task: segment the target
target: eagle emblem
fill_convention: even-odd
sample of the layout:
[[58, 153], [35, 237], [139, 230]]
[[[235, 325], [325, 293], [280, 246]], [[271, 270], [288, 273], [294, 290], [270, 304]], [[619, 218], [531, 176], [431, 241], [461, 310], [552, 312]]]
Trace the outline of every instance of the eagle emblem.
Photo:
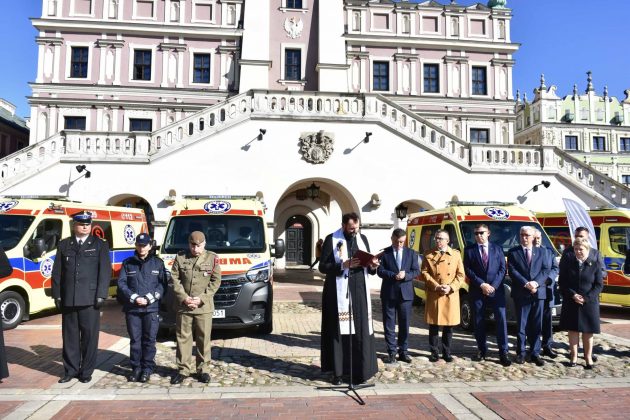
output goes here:
[[293, 17], [287, 18], [284, 22], [284, 28], [286, 32], [288, 37], [294, 39], [300, 37], [303, 29], [303, 23], [301, 19]]

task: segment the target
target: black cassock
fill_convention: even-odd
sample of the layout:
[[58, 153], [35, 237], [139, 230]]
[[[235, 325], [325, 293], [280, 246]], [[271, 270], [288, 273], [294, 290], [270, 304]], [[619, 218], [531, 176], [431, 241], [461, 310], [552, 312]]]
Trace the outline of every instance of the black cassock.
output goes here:
[[[349, 335], [341, 335], [339, 329], [336, 284], [336, 277], [344, 272], [340, 265], [335, 261], [331, 234], [326, 237], [323, 246], [319, 270], [326, 275], [322, 297], [321, 354], [321, 367], [324, 372], [332, 371], [336, 377], [350, 373], [349, 366]], [[368, 311], [366, 291], [366, 281], [363, 268], [350, 269], [348, 283], [352, 298], [352, 315], [356, 333], [352, 335], [353, 382], [360, 383], [369, 379], [378, 371], [374, 335], [369, 333], [368, 320]], [[360, 238], [353, 239], [344, 233], [349, 249], [348, 255], [353, 255], [358, 248], [357, 242]], [[365, 236], [361, 235], [367, 248], [369, 253], [369, 245]]]

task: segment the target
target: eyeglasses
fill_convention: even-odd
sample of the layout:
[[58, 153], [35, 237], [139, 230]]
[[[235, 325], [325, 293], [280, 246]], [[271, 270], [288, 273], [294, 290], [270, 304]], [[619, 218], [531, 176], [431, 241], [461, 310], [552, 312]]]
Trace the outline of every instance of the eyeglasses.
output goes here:
[[436, 237], [435, 239], [436, 241], [443, 240], [448, 240], [448, 238], [440, 237]]
[[477, 231], [473, 233], [476, 235], [482, 235], [486, 233], [488, 231]]

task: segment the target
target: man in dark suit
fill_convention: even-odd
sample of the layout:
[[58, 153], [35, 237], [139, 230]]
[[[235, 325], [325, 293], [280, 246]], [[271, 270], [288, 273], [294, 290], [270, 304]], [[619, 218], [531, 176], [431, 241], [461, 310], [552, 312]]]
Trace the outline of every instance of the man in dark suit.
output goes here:
[[495, 317], [497, 342], [499, 349], [501, 364], [506, 367], [511, 365], [508, 355], [508, 341], [505, 302], [505, 294], [503, 282], [506, 270], [505, 256], [501, 247], [489, 241], [491, 232], [487, 225], [479, 224], [474, 227], [475, 243], [466, 247], [464, 251], [464, 266], [466, 275], [469, 281], [469, 295], [473, 308], [474, 329], [478, 350], [475, 360], [482, 361], [486, 359], [487, 351], [487, 339], [484, 314], [488, 305], [492, 306]]
[[90, 234], [92, 219], [90, 213], [85, 211], [73, 215], [73, 235], [59, 242], [52, 273], [52, 296], [58, 309], [62, 314], [62, 331], [64, 375], [58, 382], [65, 383], [77, 376], [82, 383], [90, 382], [96, 364], [100, 326], [100, 309], [107, 296], [112, 271], [108, 243]]
[[[408, 353], [408, 339], [412, 305], [414, 294], [413, 281], [419, 274], [418, 255], [411, 249], [404, 246], [406, 234], [403, 229], [398, 228], [393, 231], [391, 239], [393, 245], [384, 249], [377, 272], [378, 276], [382, 278], [380, 297], [381, 298], [385, 339], [387, 344], [388, 356], [384, 361], [390, 364], [396, 362], [396, 352], [400, 360], [410, 364], [412, 360]], [[395, 329], [396, 325], [396, 316], [398, 320], [398, 342], [396, 343]]]
[[542, 233], [539, 229], [535, 229], [534, 246], [546, 253], [546, 257], [551, 267], [549, 274], [544, 287], [546, 287], [546, 297], [543, 309], [542, 324], [542, 354], [553, 359], [557, 358], [557, 353], [552, 349], [553, 339], [553, 322], [552, 309], [555, 305], [554, 295], [554, 291], [556, 283], [556, 279], [559, 273], [559, 266], [556, 258], [556, 254], [552, 249], [542, 246]]
[[531, 361], [538, 366], [544, 366], [544, 361], [540, 358], [542, 323], [542, 316], [547, 290], [545, 285], [551, 269], [546, 253], [533, 245], [535, 230], [530, 226], [523, 226], [520, 230], [520, 245], [514, 247], [508, 251], [508, 272], [512, 280], [511, 295], [515, 302], [518, 327], [516, 363], [523, 364], [525, 360], [526, 338], [529, 345], [529, 349], [531, 356]]

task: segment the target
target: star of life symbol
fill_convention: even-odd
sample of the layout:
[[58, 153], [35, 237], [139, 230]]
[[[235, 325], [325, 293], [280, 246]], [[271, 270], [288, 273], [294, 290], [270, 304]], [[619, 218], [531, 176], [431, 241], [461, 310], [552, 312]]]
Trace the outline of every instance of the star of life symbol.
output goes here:
[[210, 201], [205, 203], [203, 208], [207, 213], [216, 214], [225, 213], [230, 210], [231, 206], [230, 202], [224, 201]]
[[135, 242], [135, 236], [136, 238], [135, 230], [132, 225], [126, 225], [124, 228], [124, 233], [123, 231], [125, 241], [129, 244], [134, 244]]
[[52, 273], [54, 261], [50, 258], [48, 258], [42, 262], [40, 266], [40, 272], [42, 276], [46, 278], [50, 278]]
[[18, 204], [18, 201], [6, 201], [0, 203], [0, 213], [5, 212], [7, 212], [13, 208]]
[[486, 207], [485, 209], [484, 207], [484, 212], [488, 217], [499, 220], [504, 220], [509, 218], [510, 216], [509, 212], [507, 210], [497, 207]]

